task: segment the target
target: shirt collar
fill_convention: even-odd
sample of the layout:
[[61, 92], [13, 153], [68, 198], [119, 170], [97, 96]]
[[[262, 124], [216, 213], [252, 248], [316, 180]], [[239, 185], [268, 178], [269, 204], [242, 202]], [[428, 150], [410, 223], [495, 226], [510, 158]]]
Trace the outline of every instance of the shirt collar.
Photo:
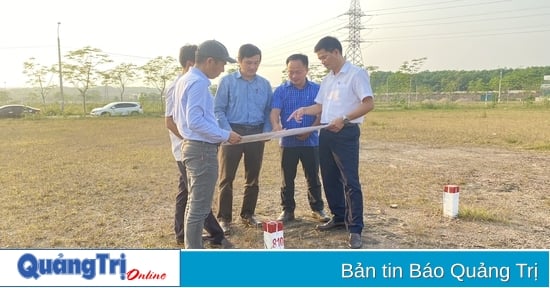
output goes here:
[[[297, 89], [291, 82], [290, 80], [286, 80], [283, 84], [283, 87], [287, 88], [289, 87], [293, 87]], [[306, 78], [306, 81], [304, 87], [301, 89], [304, 89], [311, 85], [310, 82], [310, 80]]]
[[[339, 72], [339, 74], [342, 73], [347, 73], [351, 68], [351, 63], [349, 61], [345, 61], [344, 65], [342, 67]], [[335, 75], [333, 71], [330, 72], [334, 77]]]
[[248, 82], [252, 82], [255, 81], [258, 75], [254, 75], [253, 79], [249, 80], [247, 80], [243, 78], [241, 72], [240, 74], [240, 70], [238, 70], [235, 72], [235, 76], [238, 80], [239, 78], [241, 79]]
[[207, 80], [210, 84], [211, 83], [210, 79], [207, 76], [203, 71], [197, 68], [193, 67], [192, 66], [189, 72], [195, 74], [200, 77]]

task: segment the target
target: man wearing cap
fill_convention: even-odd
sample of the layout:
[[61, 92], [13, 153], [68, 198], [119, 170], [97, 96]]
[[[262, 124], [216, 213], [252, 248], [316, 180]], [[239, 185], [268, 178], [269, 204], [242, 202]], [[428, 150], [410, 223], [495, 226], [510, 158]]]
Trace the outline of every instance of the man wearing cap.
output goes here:
[[209, 89], [211, 83], [209, 79], [213, 79], [217, 77], [224, 71], [224, 67], [227, 62], [233, 63], [237, 62], [233, 58], [229, 57], [229, 53], [223, 44], [215, 40], [208, 40], [199, 45], [196, 54], [194, 66], [176, 82], [174, 93], [175, 97], [174, 108], [174, 118], [181, 136], [185, 139], [182, 148], [182, 159], [188, 174], [188, 183], [189, 191], [188, 206], [184, 224], [185, 232], [185, 249], [203, 249], [202, 232], [205, 220], [210, 212], [218, 173], [217, 151], [220, 143], [225, 142], [235, 144], [240, 141], [241, 136], [235, 132], [222, 129], [218, 126], [214, 113], [213, 97]]
[[[221, 128], [235, 131], [241, 135], [251, 135], [271, 131], [270, 115], [271, 109], [272, 87], [268, 80], [256, 74], [261, 61], [261, 50], [253, 44], [244, 44], [239, 49], [238, 58], [239, 70], [225, 76], [220, 80], [215, 99], [215, 114]], [[245, 180], [243, 201], [240, 213], [241, 222], [248, 226], [258, 227], [262, 223], [254, 216], [259, 192], [259, 177], [262, 164], [265, 142], [251, 142], [237, 145], [231, 145], [223, 146], [220, 151], [219, 202], [218, 219], [222, 228], [226, 234], [230, 233], [232, 217], [233, 201], [233, 183], [240, 160], [244, 157]]]
[[[187, 173], [182, 158], [182, 152], [183, 138], [179, 132], [173, 118], [174, 106], [174, 90], [175, 84], [179, 78], [185, 74], [195, 63], [195, 56], [198, 45], [185, 45], [180, 48], [179, 59], [182, 69], [181, 73], [167, 89], [166, 98], [165, 125], [168, 130], [172, 148], [172, 152], [180, 172], [179, 179], [179, 191], [176, 197], [176, 205], [174, 221], [174, 229], [176, 237], [176, 241], [177, 245], [184, 245], [184, 221], [188, 198], [187, 177]], [[227, 239], [215, 216], [211, 211], [205, 221], [204, 229], [208, 232], [207, 239], [213, 248], [218, 247], [226, 249], [233, 248], [233, 244]]]

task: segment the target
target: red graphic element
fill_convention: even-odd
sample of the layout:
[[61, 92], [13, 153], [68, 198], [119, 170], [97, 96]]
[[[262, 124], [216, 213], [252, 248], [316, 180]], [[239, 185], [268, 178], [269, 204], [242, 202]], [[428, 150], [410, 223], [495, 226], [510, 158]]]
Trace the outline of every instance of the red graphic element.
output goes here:
[[149, 270], [146, 274], [141, 273], [138, 269], [133, 269], [129, 271], [128, 271], [126, 275], [128, 280], [165, 280], [167, 276], [166, 273], [157, 273]]

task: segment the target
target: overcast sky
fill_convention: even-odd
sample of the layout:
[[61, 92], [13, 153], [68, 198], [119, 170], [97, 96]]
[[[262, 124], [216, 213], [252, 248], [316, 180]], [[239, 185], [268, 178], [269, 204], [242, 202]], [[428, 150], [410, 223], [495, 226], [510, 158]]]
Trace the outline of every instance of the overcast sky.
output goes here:
[[[58, 21], [62, 53], [88, 46], [100, 49], [109, 54], [115, 63], [128, 62], [141, 65], [158, 56], [171, 56], [177, 58], [179, 47], [187, 43], [199, 43], [208, 39], [217, 39], [226, 45], [231, 55], [236, 56], [240, 44], [253, 43], [263, 51], [263, 59], [259, 72], [275, 85], [279, 84], [287, 55], [298, 52], [309, 54], [312, 65], [320, 63], [312, 50], [318, 39], [328, 35], [337, 36], [347, 49], [348, 18], [345, 14], [350, 7], [351, 0], [149, 0], [136, 1], [116, 0], [13, 0], [2, 2], [0, 13], [0, 84], [7, 88], [27, 86], [23, 71], [23, 62], [34, 56], [41, 65], [57, 64], [57, 37]], [[359, 0], [364, 15], [361, 47], [364, 66], [376, 66], [383, 71], [397, 71], [403, 62], [422, 57], [428, 57], [421, 70], [475, 70], [540, 66], [550, 66], [550, 0]]]

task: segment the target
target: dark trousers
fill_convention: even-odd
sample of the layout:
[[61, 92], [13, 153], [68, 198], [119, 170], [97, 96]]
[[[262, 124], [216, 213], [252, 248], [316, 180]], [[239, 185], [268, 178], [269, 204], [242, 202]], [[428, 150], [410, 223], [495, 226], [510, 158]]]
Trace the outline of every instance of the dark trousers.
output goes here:
[[[185, 215], [187, 206], [188, 198], [187, 175], [186, 169], [182, 161], [176, 161], [180, 172], [179, 183], [178, 187], [179, 191], [176, 198], [175, 222], [174, 227], [176, 238], [183, 243], [185, 234], [184, 231]], [[211, 211], [208, 215], [206, 219], [204, 224], [204, 228], [210, 235], [209, 240], [216, 244], [220, 244], [225, 237], [223, 231], [218, 222]]]
[[[242, 206], [240, 214], [241, 217], [246, 217], [254, 215], [259, 193], [259, 177], [262, 164], [265, 143], [262, 141], [233, 145], [227, 145], [221, 146], [219, 154], [219, 169], [220, 173], [219, 178], [219, 206], [217, 218], [227, 222], [232, 222], [233, 194], [233, 184], [240, 161], [244, 154], [244, 169], [245, 177], [244, 194]], [[254, 127], [245, 127], [241, 125], [232, 125], [232, 130], [243, 136], [262, 133], [263, 125]]]
[[290, 212], [294, 212], [296, 205], [294, 196], [295, 194], [295, 178], [296, 178], [298, 162], [301, 162], [305, 178], [307, 182], [308, 192], [307, 197], [310, 207], [314, 211], [319, 211], [324, 209], [324, 205], [321, 193], [321, 183], [319, 177], [319, 162], [318, 147], [304, 146], [306, 147], [281, 147], [281, 169], [282, 173], [281, 204], [284, 211]]
[[337, 133], [322, 129], [320, 133], [319, 143], [320, 167], [324, 190], [327, 202], [336, 222], [345, 222], [347, 228], [350, 233], [361, 233], [364, 225], [363, 220], [363, 196], [359, 176], [359, 145], [360, 129], [358, 125], [348, 125]]

